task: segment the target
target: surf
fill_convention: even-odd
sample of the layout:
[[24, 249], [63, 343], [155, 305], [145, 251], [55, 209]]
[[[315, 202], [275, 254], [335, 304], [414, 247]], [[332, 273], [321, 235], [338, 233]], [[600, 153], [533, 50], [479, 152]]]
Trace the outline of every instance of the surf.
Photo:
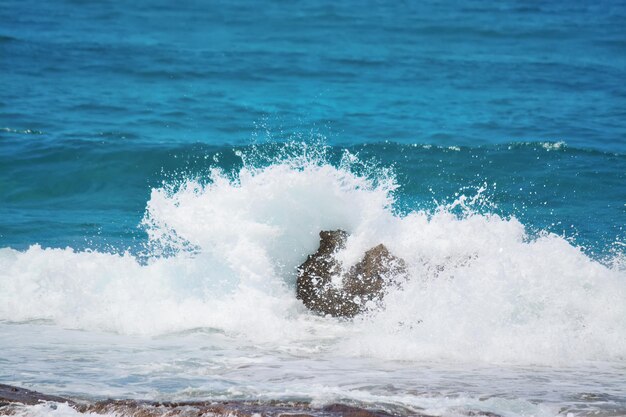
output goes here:
[[[609, 265], [597, 262], [564, 237], [546, 232], [531, 234], [518, 219], [476, 209], [483, 194], [459, 195], [454, 201], [429, 210], [397, 211], [395, 194], [400, 187], [391, 169], [366, 163], [347, 151], [338, 163], [330, 163], [325, 153], [310, 151], [268, 158], [242, 154], [242, 168], [229, 172], [214, 166], [203, 176], [170, 181], [152, 189], [141, 224], [149, 238], [141, 253], [49, 248], [34, 245], [26, 250], [0, 249], [0, 319], [6, 322], [25, 322], [44, 319], [60, 327], [132, 335], [161, 335], [201, 328], [217, 329], [236, 341], [281, 346], [287, 343], [302, 347], [318, 341], [319, 349], [350, 357], [371, 357], [388, 360], [442, 360], [518, 363], [557, 363], [598, 359], [621, 360], [626, 356], [626, 279], [619, 255]], [[408, 284], [386, 296], [385, 307], [348, 321], [314, 316], [295, 298], [296, 269], [317, 247], [319, 230], [349, 230], [346, 248], [338, 255], [345, 264], [354, 264], [367, 249], [381, 242], [406, 261], [410, 277]]]

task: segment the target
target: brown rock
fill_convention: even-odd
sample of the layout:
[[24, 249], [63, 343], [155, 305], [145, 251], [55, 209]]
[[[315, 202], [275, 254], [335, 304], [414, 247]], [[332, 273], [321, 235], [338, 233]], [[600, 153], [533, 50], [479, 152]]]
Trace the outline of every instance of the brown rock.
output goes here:
[[[50, 409], [55, 409], [55, 402], [67, 403], [79, 413], [88, 415], [97, 414], [113, 414], [123, 417], [212, 417], [220, 416], [231, 417], [357, 417], [431, 417], [424, 414], [412, 412], [392, 413], [381, 410], [363, 408], [345, 404], [330, 404], [321, 408], [313, 407], [308, 402], [298, 401], [192, 401], [168, 402], [133, 400], [108, 400], [93, 402], [84, 401], [76, 402], [67, 399], [7, 385], [0, 384], [0, 415], [23, 415], [23, 405], [34, 405], [43, 401], [51, 402]], [[466, 415], [473, 416], [500, 417], [492, 413], [470, 410]]]
[[64, 398], [44, 394], [34, 391], [13, 386], [10, 385], [0, 384], [0, 406], [4, 406], [13, 403], [18, 403], [28, 405], [34, 405], [46, 401], [59, 402], [63, 403], [65, 402], [74, 404], [73, 402]]
[[[406, 278], [406, 265], [403, 260], [391, 254], [385, 246], [381, 244], [367, 251], [361, 261], [346, 271], [336, 257], [337, 251], [344, 249], [348, 235], [346, 231], [337, 230], [333, 231], [320, 231], [320, 248], [313, 254], [298, 268], [297, 289], [297, 298], [303, 301], [306, 307], [319, 314], [329, 314], [336, 317], [353, 317], [365, 310], [369, 301], [380, 304], [389, 284], [399, 285], [401, 278]], [[339, 276], [342, 285], [338, 286], [334, 285], [332, 280]]]
[[384, 411], [380, 410], [369, 410], [357, 407], [341, 404], [331, 404], [323, 408], [323, 411], [330, 413], [335, 413], [343, 417], [392, 417], [393, 415]]
[[342, 267], [335, 257], [336, 253], [344, 248], [348, 235], [345, 231], [337, 230], [335, 231], [320, 231], [320, 246], [314, 254], [308, 256], [307, 260], [298, 268], [296, 295], [298, 299], [302, 300], [306, 307], [313, 311], [323, 314], [330, 314], [334, 316], [347, 316], [346, 304], [341, 292], [332, 284], [332, 278], [342, 274]]

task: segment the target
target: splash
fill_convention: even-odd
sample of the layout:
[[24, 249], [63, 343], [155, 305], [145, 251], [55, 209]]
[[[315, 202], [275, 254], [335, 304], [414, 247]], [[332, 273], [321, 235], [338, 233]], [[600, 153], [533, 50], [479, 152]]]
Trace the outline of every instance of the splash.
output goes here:
[[[346, 152], [339, 163], [330, 164], [322, 150], [295, 152], [287, 147], [283, 156], [269, 160], [242, 153], [243, 167], [230, 173], [214, 168], [203, 178], [189, 179], [152, 190], [143, 221], [150, 238], [150, 256], [143, 260], [133, 255], [32, 247], [23, 252], [0, 248], [0, 320], [20, 322], [43, 318], [63, 327], [152, 335], [209, 327], [237, 339], [272, 345], [317, 346], [317, 351], [332, 351], [339, 355], [408, 360], [453, 359], [463, 361], [512, 362], [530, 363], [624, 358], [626, 354], [626, 281], [623, 268], [606, 266], [587, 257], [580, 249], [557, 235], [545, 233], [531, 240], [519, 220], [472, 211], [472, 204], [482, 204], [484, 188], [474, 196], [460, 195], [454, 203], [441, 206], [433, 212], [415, 211], [399, 216], [393, 209], [396, 184], [391, 170], [377, 168]], [[352, 321], [315, 317], [295, 299], [295, 270], [317, 247], [319, 230], [340, 229], [351, 232], [346, 249], [338, 255], [345, 264], [356, 263], [367, 249], [381, 242], [407, 262], [411, 278], [407, 285], [387, 295], [385, 308]]]

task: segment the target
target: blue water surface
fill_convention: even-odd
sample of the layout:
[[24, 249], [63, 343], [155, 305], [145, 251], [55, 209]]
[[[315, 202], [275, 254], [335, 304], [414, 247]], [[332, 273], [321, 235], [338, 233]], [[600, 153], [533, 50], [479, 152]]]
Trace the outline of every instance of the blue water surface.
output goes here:
[[132, 248], [146, 236], [138, 227], [152, 188], [173, 175], [199, 175], [212, 163], [231, 171], [242, 164], [235, 151], [255, 144], [272, 153], [272, 143], [290, 141], [316, 142], [329, 147], [329, 160], [336, 162], [344, 149], [395, 169], [399, 183], [397, 210], [434, 209], [438, 202], [454, 200], [456, 194], [487, 185], [486, 194], [499, 214], [518, 217], [531, 231], [548, 230], [566, 236], [599, 259], [624, 250], [626, 215], [626, 3], [619, 1], [421, 1], [417, 2], [245, 1], [70, 1], [0, 0], [0, 247], [25, 248], [34, 243], [50, 246]]

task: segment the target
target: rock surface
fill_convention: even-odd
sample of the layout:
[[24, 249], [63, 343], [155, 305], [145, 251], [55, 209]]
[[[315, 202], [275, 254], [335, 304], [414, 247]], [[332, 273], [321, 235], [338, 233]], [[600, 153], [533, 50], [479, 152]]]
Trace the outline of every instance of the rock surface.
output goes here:
[[[79, 401], [43, 394], [38, 392], [7, 385], [0, 384], [0, 415], [23, 415], [24, 405], [33, 405], [45, 402], [44, 407], [48, 408], [51, 415], [60, 406], [56, 403], [64, 403], [78, 413], [92, 416], [96, 414], [109, 415], [113, 414], [120, 417], [215, 417], [219, 416], [230, 417], [432, 417], [415, 411], [403, 410], [398, 413], [391, 413], [383, 410], [367, 409], [345, 404], [332, 404], [322, 407], [312, 407], [310, 403], [301, 401], [194, 401], [166, 402], [131, 400], [108, 400], [93, 402]], [[493, 413], [467, 410], [466, 416], [501, 417]]]
[[307, 260], [298, 268], [296, 295], [298, 299], [302, 300], [306, 307], [319, 314], [329, 314], [335, 317], [352, 317], [366, 310], [369, 305], [381, 303], [385, 293], [390, 285], [399, 285], [406, 276], [406, 264], [402, 259], [392, 255], [384, 245], [380, 244], [366, 251], [362, 260], [347, 270], [343, 266], [336, 258], [337, 252], [345, 248], [348, 235], [344, 230], [320, 231], [320, 246], [314, 254], [308, 256]]
[[5, 406], [11, 403], [19, 403], [27, 405], [34, 405], [44, 401], [61, 402], [71, 402], [71, 401], [60, 397], [42, 394], [38, 392], [16, 387], [10, 385], [0, 384], [0, 407]]
[[391, 417], [395, 415], [381, 410], [370, 410], [342, 404], [333, 404], [320, 408], [312, 408], [309, 403], [299, 402], [269, 401], [265, 402], [247, 401], [199, 401], [165, 402], [129, 400], [108, 400], [93, 402], [76, 402], [62, 397], [52, 396], [29, 390], [8, 385], [0, 384], [0, 415], [21, 415], [22, 405], [34, 405], [47, 402], [51, 415], [58, 407], [57, 403], [65, 403], [79, 413], [87, 415], [100, 414], [123, 416], [142, 417], [188, 416], [193, 417], [209, 416], [251, 417]]
[[[207, 401], [181, 402], [144, 402], [129, 400], [120, 401], [109, 400], [98, 402], [78, 410], [83, 413], [112, 414], [123, 416], [144, 417], [161, 417], [182, 416], [197, 417], [201, 416], [212, 417], [220, 416], [237, 417], [382, 417], [395, 417], [391, 414], [380, 410], [370, 410], [339, 404], [334, 404], [317, 409], [311, 408], [309, 404], [301, 402], [269, 402], [265, 403], [238, 401], [211, 402]], [[429, 417], [417, 415], [415, 417]]]

